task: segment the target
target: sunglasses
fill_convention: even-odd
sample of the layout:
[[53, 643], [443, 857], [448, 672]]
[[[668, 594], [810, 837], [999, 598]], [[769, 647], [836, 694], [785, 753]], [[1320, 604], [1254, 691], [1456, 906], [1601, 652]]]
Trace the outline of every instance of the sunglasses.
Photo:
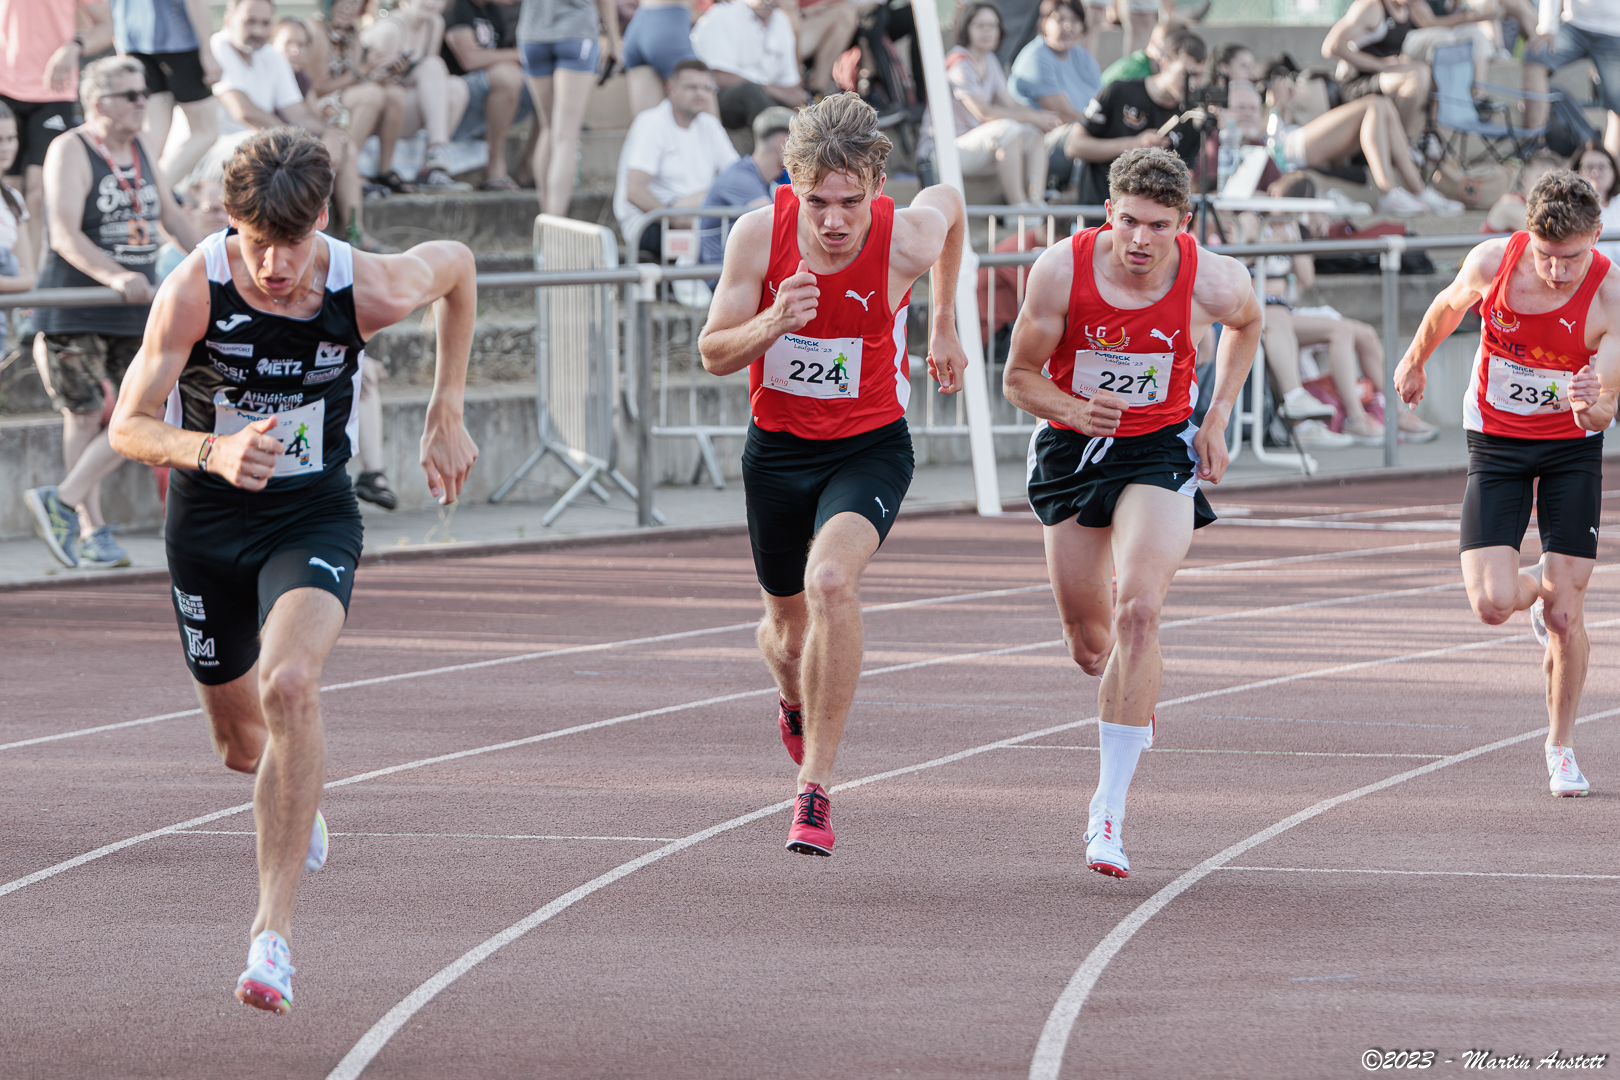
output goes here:
[[129, 90], [101, 95], [99, 100], [116, 99], [121, 99], [131, 104], [147, 100], [149, 96], [147, 90]]

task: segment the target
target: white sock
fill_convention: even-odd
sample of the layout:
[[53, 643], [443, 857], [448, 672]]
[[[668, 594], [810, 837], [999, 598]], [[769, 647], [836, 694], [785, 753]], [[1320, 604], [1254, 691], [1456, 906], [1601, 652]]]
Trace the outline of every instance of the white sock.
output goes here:
[[1151, 727], [1123, 725], [1099, 721], [1100, 759], [1099, 783], [1089, 809], [1088, 834], [1098, 825], [1104, 816], [1112, 816], [1117, 830], [1122, 828], [1127, 793], [1141, 753], [1151, 742]]

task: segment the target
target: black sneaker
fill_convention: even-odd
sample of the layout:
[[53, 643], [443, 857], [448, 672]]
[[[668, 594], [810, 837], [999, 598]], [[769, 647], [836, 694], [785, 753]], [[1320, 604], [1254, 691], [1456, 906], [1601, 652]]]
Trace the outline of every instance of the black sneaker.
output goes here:
[[387, 510], [397, 509], [398, 501], [396, 494], [391, 490], [384, 472], [379, 471], [362, 472], [354, 484], [354, 491], [357, 498], [370, 502]]

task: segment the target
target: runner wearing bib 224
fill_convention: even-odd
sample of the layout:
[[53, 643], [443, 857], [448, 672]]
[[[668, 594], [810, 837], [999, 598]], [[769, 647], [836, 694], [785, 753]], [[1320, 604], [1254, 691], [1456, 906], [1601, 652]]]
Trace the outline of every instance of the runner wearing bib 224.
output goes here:
[[[1571, 742], [1590, 652], [1582, 614], [1584, 595], [1598, 552], [1602, 483], [1602, 433], [1614, 418], [1620, 387], [1620, 272], [1592, 247], [1602, 227], [1597, 192], [1580, 176], [1560, 169], [1541, 178], [1527, 197], [1526, 231], [1483, 243], [1469, 252], [1455, 281], [1437, 296], [1395, 375], [1396, 389], [1409, 405], [1421, 400], [1425, 386], [1424, 363], [1476, 302], [1482, 315], [1481, 341], [1463, 403], [1470, 457], [1461, 524], [1461, 562], [1470, 603], [1481, 621], [1494, 626], [1529, 608], [1533, 630], [1547, 651], [1549, 733], [1545, 748], [1550, 788], [1555, 795], [1586, 795], [1590, 786], [1575, 762]], [[1543, 553], [1538, 563], [1521, 571], [1519, 550], [1534, 505]]]

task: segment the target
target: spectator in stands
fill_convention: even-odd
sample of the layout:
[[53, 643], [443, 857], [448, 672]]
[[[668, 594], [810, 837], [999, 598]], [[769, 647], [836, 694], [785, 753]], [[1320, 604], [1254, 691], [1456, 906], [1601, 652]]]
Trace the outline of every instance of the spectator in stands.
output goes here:
[[[4, 181], [0, 181], [0, 293], [26, 292], [32, 289], [36, 280], [37, 259], [33, 255], [30, 238], [26, 226], [29, 215], [21, 195]], [[0, 101], [0, 176], [4, 176], [16, 159], [20, 143], [16, 117], [5, 103]], [[7, 334], [6, 309], [0, 309], [0, 355], [7, 351]]]
[[665, 82], [673, 77], [673, 67], [676, 62], [696, 55], [691, 39], [692, 25], [692, 0], [642, 0], [624, 32], [622, 62], [626, 71], [632, 116], [644, 111], [663, 99]]
[[699, 58], [708, 66], [718, 87], [719, 116], [726, 128], [747, 128], [761, 111], [775, 103], [795, 107], [812, 100], [801, 84], [797, 49], [791, 19], [777, 7], [776, 0], [721, 0], [699, 19], [692, 31], [692, 43]]
[[[75, 124], [79, 65], [81, 58], [95, 55], [112, 45], [112, 24], [106, 3], [81, 0], [0, 0], [0, 27], [6, 28], [0, 39], [0, 102], [9, 108], [18, 124], [19, 148], [8, 174], [21, 179], [31, 251], [41, 251], [45, 224], [43, 180], [43, 165], [48, 144]], [[80, 17], [86, 25], [75, 24]]]
[[1482, 234], [1512, 233], [1523, 230], [1526, 224], [1527, 195], [1541, 177], [1563, 167], [1563, 160], [1550, 150], [1543, 149], [1535, 153], [1521, 165], [1514, 187], [1499, 197], [1489, 210], [1480, 230]]
[[[423, 164], [416, 177], [415, 186], [448, 190], [467, 188], [451, 176], [447, 144], [467, 108], [469, 91], [465, 80], [451, 77], [442, 56], [445, 27], [443, 15], [445, 0], [400, 0], [400, 4], [362, 30], [362, 41], [367, 51], [397, 60], [379, 75], [387, 86], [397, 86], [403, 99], [401, 137], [409, 138], [425, 129], [427, 140]], [[379, 156], [380, 170], [392, 170], [392, 153]], [[282, 48], [278, 25], [277, 48]]]
[[[224, 207], [222, 184], [218, 178], [198, 177], [176, 190], [176, 196], [183, 200], [183, 210], [192, 223], [195, 234], [199, 240], [228, 226], [228, 215]], [[157, 257], [157, 278], [161, 283], [183, 260], [186, 253], [171, 240], [160, 246]]]
[[357, 405], [357, 438], [360, 472], [354, 483], [354, 492], [357, 498], [391, 511], [398, 507], [397, 494], [392, 490], [385, 473], [386, 462], [383, 445], [384, 416], [380, 393], [380, 384], [385, 372], [381, 362], [361, 351], [361, 389]]
[[1116, 0], [1117, 19], [1122, 29], [1122, 52], [1131, 53], [1133, 44], [1147, 41], [1157, 26], [1201, 21], [1210, 9], [1210, 0], [1199, 0], [1187, 13], [1178, 13], [1174, 0]]
[[36, 526], [55, 558], [69, 566], [123, 566], [131, 560], [105, 521], [100, 504], [100, 482], [123, 462], [111, 448], [105, 429], [108, 385], [115, 394], [139, 348], [155, 286], [159, 226], [188, 252], [198, 239], [141, 133], [145, 124], [144, 64], [130, 57], [110, 57], [85, 65], [79, 95], [86, 123], [52, 144], [43, 166], [50, 244], [39, 278], [40, 289], [106, 286], [123, 295], [122, 305], [40, 309], [33, 356], [53, 405], [63, 414], [63, 456], [67, 474], [58, 486], [31, 489], [24, 496]]
[[1426, 0], [1355, 0], [1342, 18], [1327, 32], [1321, 51], [1323, 58], [1339, 61], [1337, 72], [1342, 100], [1349, 103], [1368, 95], [1386, 95], [1396, 104], [1408, 141], [1415, 142], [1424, 134], [1433, 79], [1428, 63], [1405, 54], [1405, 39], [1415, 30], [1492, 17], [1484, 11], [1441, 17], [1434, 15]]
[[331, 101], [348, 120], [338, 119], [357, 152], [373, 134], [377, 135], [383, 152], [377, 164], [377, 181], [397, 192], [407, 190], [405, 182], [392, 170], [391, 161], [403, 121], [404, 95], [402, 87], [384, 85], [380, 77], [394, 73], [395, 56], [380, 57], [381, 63], [367, 60], [360, 37], [358, 22], [365, 0], [319, 0], [318, 10], [306, 20], [309, 37], [304, 68], [315, 94], [323, 101]]
[[[114, 0], [111, 7], [115, 44], [120, 53], [132, 56], [144, 64], [148, 91], [147, 136], [153, 149], [160, 154], [160, 165], [171, 184], [176, 184], [194, 169], [219, 135], [218, 106], [209, 88], [220, 78], [220, 67], [203, 43], [212, 31], [211, 11], [207, 0], [185, 0], [184, 6], [167, 0]], [[170, 151], [167, 146], [173, 114], [177, 108], [186, 116], [188, 138]]]
[[[712, 73], [700, 59], [686, 59], [675, 64], [665, 100], [635, 117], [625, 138], [619, 160], [613, 210], [625, 230], [644, 213], [665, 206], [700, 207], [717, 175], [740, 157], [720, 123], [708, 110], [716, 92]], [[663, 223], [655, 223], [641, 234], [640, 249], [655, 260], [661, 259]]]
[[[1004, 200], [1009, 204], [1045, 205], [1047, 154], [1042, 135], [1060, 125], [1058, 114], [1020, 104], [1009, 92], [995, 53], [1004, 32], [998, 8], [985, 0], [977, 0], [964, 7], [957, 20], [956, 35], [958, 43], [945, 57], [946, 76], [951, 86], [956, 145], [963, 177], [998, 176]], [[935, 137], [930, 116], [925, 118], [918, 148], [918, 158], [931, 158]]]
[[1177, 25], [1166, 21], [1162, 21], [1155, 25], [1144, 46], [1140, 49], [1125, 54], [1102, 71], [1102, 83], [1106, 85], [1114, 82], [1147, 78], [1158, 71], [1158, 66], [1162, 58], [1162, 50], [1165, 37]]
[[[757, 207], [771, 204], [777, 186], [785, 181], [782, 148], [786, 141], [794, 111], [782, 106], [773, 106], [759, 113], [753, 124], [755, 146], [752, 155], [738, 159], [716, 176], [702, 204], [706, 207]], [[700, 261], [706, 264], [720, 264], [724, 249], [724, 239], [734, 218], [703, 217], [699, 222], [700, 242]]]
[[1258, 78], [1254, 54], [1248, 46], [1238, 42], [1229, 42], [1216, 51], [1211, 60], [1209, 80], [1212, 85], [1227, 86], [1234, 82], [1253, 83]]
[[[1207, 52], [1203, 39], [1183, 27], [1166, 34], [1159, 70], [1148, 78], [1107, 83], [1089, 104], [1082, 124], [1071, 128], [1064, 146], [1064, 156], [1089, 163], [1082, 171], [1080, 203], [1098, 206], [1108, 198], [1107, 173], [1112, 161], [1134, 147], [1166, 147], [1178, 154], [1191, 170], [1196, 168], [1198, 146], [1197, 117], [1183, 112], [1183, 93], [1190, 87], [1195, 89], [1201, 84]], [[1172, 121], [1176, 121], [1166, 133], [1160, 130]]]
[[[1620, 231], [1620, 201], [1614, 197], [1620, 194], [1620, 166], [1613, 155], [1600, 143], [1590, 140], [1580, 146], [1570, 160], [1568, 167], [1591, 183], [1598, 196], [1601, 209], [1602, 232]], [[1603, 241], [1595, 245], [1597, 250], [1613, 261], [1620, 262], [1620, 241]]]
[[341, 229], [368, 251], [384, 247], [364, 233], [362, 191], [357, 162], [358, 149], [340, 127], [322, 120], [306, 102], [287, 59], [267, 43], [276, 12], [270, 0], [231, 0], [222, 31], [210, 38], [210, 48], [223, 73], [213, 90], [227, 114], [221, 126], [227, 133], [210, 153], [213, 164], [204, 171], [217, 176], [227, 156], [248, 132], [290, 124], [303, 127], [322, 140], [331, 155], [336, 175], [333, 197]]
[[542, 212], [567, 217], [573, 192], [581, 127], [601, 65], [610, 64], [623, 52], [614, 0], [522, 0], [518, 33], [528, 91], [535, 104], [535, 124], [539, 133], [533, 141], [532, 170]]
[[[1604, 107], [1610, 112], [1605, 143], [1610, 153], [1620, 158], [1620, 5], [1610, 0], [1541, 0], [1535, 38], [1525, 53], [1522, 75], [1524, 89], [1546, 93], [1551, 73], [1584, 58], [1592, 60]], [[1549, 106], [1547, 102], [1525, 101], [1525, 124], [1533, 128], [1546, 123]]]
[[1102, 87], [1102, 76], [1095, 58], [1082, 43], [1087, 27], [1087, 9], [1077, 0], [1041, 0], [1038, 35], [1019, 52], [1009, 71], [1008, 88], [1013, 98], [1024, 106], [1040, 109], [1058, 116], [1060, 123], [1045, 133], [1044, 146], [1048, 156], [1048, 186], [1060, 190], [1077, 180], [1079, 163], [1063, 155], [1070, 128], [1082, 122], [1084, 110]]
[[[442, 56], [450, 73], [464, 79], [469, 91], [469, 104], [451, 139], [461, 141], [485, 137], [489, 152], [481, 190], [512, 191], [520, 187], [509, 174], [506, 143], [511, 126], [530, 115], [534, 107], [523, 77], [521, 53], [517, 44], [515, 19], [509, 11], [519, 0], [454, 0], [447, 16]], [[521, 159], [523, 170], [530, 168], [540, 126], [533, 125]]]
[[[304, 57], [307, 53], [310, 41], [309, 30], [302, 20], [287, 15], [276, 20], [273, 28], [271, 41], [274, 48], [286, 58], [293, 71], [299, 89], [312, 109], [321, 110], [313, 92], [313, 85], [304, 70]], [[329, 120], [331, 116], [322, 116]]]
[[833, 65], [850, 46], [860, 23], [860, 10], [854, 0], [798, 0], [796, 7], [790, 0], [782, 6], [784, 11], [793, 21], [798, 60], [811, 62], [810, 72], [804, 81], [805, 88], [812, 94], [826, 95], [840, 92], [832, 78]]

